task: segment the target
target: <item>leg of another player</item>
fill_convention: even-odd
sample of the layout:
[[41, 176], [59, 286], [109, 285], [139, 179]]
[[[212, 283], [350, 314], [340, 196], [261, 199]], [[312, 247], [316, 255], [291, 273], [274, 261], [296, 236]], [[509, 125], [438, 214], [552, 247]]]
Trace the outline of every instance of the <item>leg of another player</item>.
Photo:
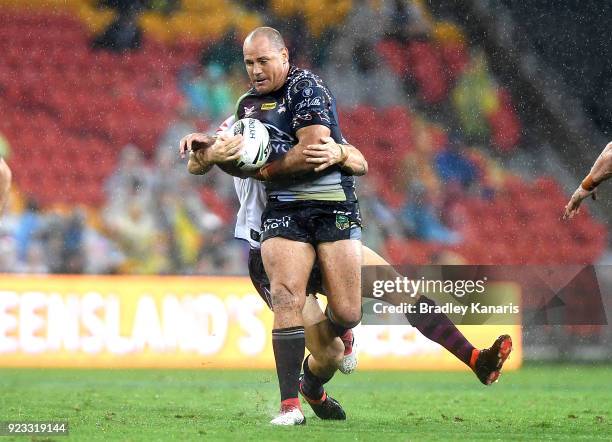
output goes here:
[[311, 354], [309, 361], [309, 367], [312, 373], [324, 379], [331, 378], [339, 366], [342, 360], [344, 349], [344, 345], [340, 339], [336, 335], [314, 296], [308, 296], [302, 313], [304, 323], [307, 346]]
[[324, 385], [329, 382], [342, 362], [344, 354], [344, 344], [335, 334], [314, 296], [308, 296], [303, 311], [303, 315], [307, 347], [311, 354], [306, 357], [303, 363], [303, 374], [300, 384], [300, 391], [315, 413], [319, 418], [329, 420], [346, 420], [346, 415], [340, 404], [333, 398], [327, 395]]
[[312, 269], [315, 258], [314, 248], [308, 243], [293, 241], [278, 237], [274, 237], [263, 241], [261, 249], [264, 267], [270, 281], [270, 289], [274, 314], [274, 324], [272, 334], [273, 348], [281, 396], [281, 415], [272, 421], [273, 424], [286, 425], [294, 425], [304, 422], [298, 395], [300, 369], [304, 357], [305, 339], [302, 311], [305, 302], [307, 282]]
[[326, 314], [337, 336], [341, 336], [349, 329], [353, 328], [360, 322], [362, 314], [361, 307], [361, 278], [362, 246], [359, 240], [346, 239], [332, 242], [321, 243], [317, 245], [318, 260], [323, 278], [323, 284], [328, 295], [328, 308]]
[[[420, 294], [412, 298], [402, 293], [387, 293], [380, 299], [394, 305], [399, 305], [403, 302], [414, 302], [417, 306], [417, 313], [406, 315], [407, 320], [427, 338], [441, 345], [473, 370], [483, 384], [489, 385], [498, 378], [503, 364], [512, 350], [512, 341], [509, 335], [501, 335], [490, 348], [482, 350], [476, 349], [457, 328], [446, 314], [430, 312], [426, 309], [421, 313], [421, 306], [431, 307], [436, 305], [434, 301]], [[379, 255], [363, 245], [363, 266], [382, 266], [375, 278], [379, 280], [394, 280], [401, 275]], [[366, 287], [371, 287], [373, 281], [362, 281]]]

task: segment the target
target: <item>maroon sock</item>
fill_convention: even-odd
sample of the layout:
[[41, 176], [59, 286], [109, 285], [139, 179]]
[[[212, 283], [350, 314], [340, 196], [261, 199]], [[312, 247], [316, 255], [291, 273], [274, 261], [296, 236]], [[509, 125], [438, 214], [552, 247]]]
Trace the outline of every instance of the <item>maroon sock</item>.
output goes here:
[[289, 401], [293, 403], [293, 399], [298, 399], [299, 378], [302, 361], [304, 357], [305, 347], [305, 341], [304, 328], [300, 326], [272, 330], [272, 341], [277, 373], [278, 377], [282, 403]]
[[441, 345], [467, 365], [470, 366], [470, 361], [474, 348], [471, 344], [444, 313], [420, 313], [420, 304], [425, 304], [430, 307], [436, 305], [434, 301], [422, 295], [416, 304], [417, 313], [412, 314], [408, 313], [406, 316], [410, 323], [422, 333], [427, 338]]

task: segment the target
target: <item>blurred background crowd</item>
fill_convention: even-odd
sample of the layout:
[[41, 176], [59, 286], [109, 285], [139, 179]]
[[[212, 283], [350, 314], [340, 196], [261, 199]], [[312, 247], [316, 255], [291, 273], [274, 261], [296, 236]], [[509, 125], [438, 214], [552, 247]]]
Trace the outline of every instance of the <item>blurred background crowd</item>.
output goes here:
[[607, 227], [587, 213], [568, 224], [558, 221], [569, 190], [561, 178], [542, 166], [538, 153], [546, 141], [531, 134], [529, 116], [516, 110], [520, 100], [491, 68], [485, 44], [471, 36], [451, 13], [417, 0], [352, 0], [330, 1], [264, 0], [102, 1], [0, 0], [0, 41], [6, 50], [0, 60], [0, 105], [8, 111], [0, 122], [0, 151], [15, 171], [15, 189], [0, 231], [0, 271], [28, 273], [246, 274], [245, 246], [232, 239], [236, 203], [231, 179], [217, 170], [204, 177], [189, 176], [177, 154], [178, 139], [193, 131], [211, 131], [232, 112], [235, 101], [248, 87], [241, 59], [241, 41], [252, 28], [266, 23], [283, 31], [294, 63], [320, 73], [337, 97], [344, 135], [367, 156], [371, 171], [358, 185], [365, 222], [364, 242], [395, 263], [456, 263], [500, 264], [597, 262], [607, 247]]
[[[365, 223], [364, 242], [395, 264], [578, 264], [611, 262], [608, 247], [609, 204], [589, 205], [571, 222], [560, 221], [564, 203], [601, 148], [612, 103], [603, 85], [612, 56], [596, 70], [581, 69], [595, 53], [564, 45], [571, 33], [561, 32], [555, 41], [542, 23], [566, 18], [569, 12], [537, 4], [546, 20], [534, 20], [520, 1], [453, 2], [414, 0], [0, 0], [0, 109], [0, 152], [14, 171], [14, 188], [0, 225], [0, 272], [32, 274], [246, 274], [247, 245], [232, 239], [237, 204], [232, 179], [215, 169], [204, 177], [190, 176], [178, 155], [178, 140], [192, 131], [213, 131], [233, 110], [236, 99], [248, 88], [241, 55], [242, 40], [256, 25], [276, 26], [285, 36], [293, 63], [322, 75], [337, 98], [344, 136], [364, 153], [371, 167], [368, 175], [359, 180], [359, 195]], [[612, 328], [583, 326], [564, 329], [564, 340], [603, 342]], [[531, 334], [524, 328], [528, 351], [559, 336], [556, 329]], [[551, 46], [564, 49], [565, 63], [554, 64]], [[583, 7], [572, 0], [567, 11]]]

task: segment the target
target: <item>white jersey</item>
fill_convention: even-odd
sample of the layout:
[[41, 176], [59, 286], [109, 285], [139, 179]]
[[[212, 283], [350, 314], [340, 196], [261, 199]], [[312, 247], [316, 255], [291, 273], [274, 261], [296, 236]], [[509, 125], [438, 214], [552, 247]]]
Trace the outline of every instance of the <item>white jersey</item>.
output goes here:
[[[252, 248], [260, 248], [261, 221], [262, 213], [265, 208], [267, 199], [264, 184], [257, 180], [250, 178], [243, 179], [234, 177], [234, 184], [240, 205], [237, 215], [234, 238], [247, 240]], [[217, 129], [217, 134], [226, 131], [236, 121], [233, 115], [223, 122], [221, 126]]]
[[237, 219], [235, 229], [235, 238], [247, 240], [252, 248], [259, 248], [260, 244], [259, 240], [261, 232], [261, 217], [266, 204], [266, 192], [263, 183], [251, 178], [242, 179], [234, 177], [234, 184], [240, 203], [240, 207], [237, 214]]

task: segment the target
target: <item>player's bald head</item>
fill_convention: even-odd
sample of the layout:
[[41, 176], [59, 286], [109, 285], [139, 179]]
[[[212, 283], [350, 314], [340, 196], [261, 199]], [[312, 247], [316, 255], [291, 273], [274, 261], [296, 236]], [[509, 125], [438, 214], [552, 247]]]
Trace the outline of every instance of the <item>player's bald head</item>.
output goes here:
[[272, 47], [277, 50], [281, 50], [284, 48], [286, 48], [284, 40], [282, 36], [279, 31], [271, 27], [258, 27], [248, 34], [244, 41], [244, 45], [250, 43], [259, 38], [263, 38], [267, 39]]
[[269, 93], [282, 87], [287, 77], [290, 68], [288, 51], [281, 35], [277, 30], [269, 27], [259, 27], [254, 30], [246, 37], [243, 47], [243, 55], [245, 66], [251, 82], [259, 94]]

